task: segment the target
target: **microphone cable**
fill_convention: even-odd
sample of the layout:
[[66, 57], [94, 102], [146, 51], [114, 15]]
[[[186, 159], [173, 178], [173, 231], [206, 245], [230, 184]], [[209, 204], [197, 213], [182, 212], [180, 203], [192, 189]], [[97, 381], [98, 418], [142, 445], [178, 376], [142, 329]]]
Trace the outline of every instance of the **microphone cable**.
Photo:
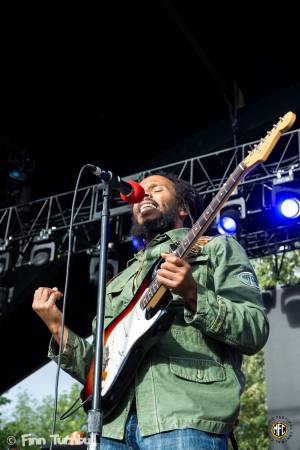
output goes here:
[[58, 393], [59, 377], [61, 365], [61, 356], [63, 348], [63, 340], [65, 325], [65, 321], [66, 307], [68, 295], [69, 282], [70, 266], [70, 262], [72, 250], [74, 213], [76, 199], [80, 181], [83, 173], [84, 169], [88, 167], [88, 164], [84, 164], [86, 165], [82, 166], [78, 175], [74, 192], [71, 210], [71, 214], [70, 221], [68, 237], [68, 250], [66, 268], [66, 273], [64, 289], [64, 294], [62, 311], [61, 326], [61, 335], [60, 339], [58, 357], [56, 375], [55, 383], [54, 400], [54, 406], [52, 426], [52, 432], [50, 446], [49, 450], [53, 450], [53, 444], [56, 431], [57, 412], [58, 400]]

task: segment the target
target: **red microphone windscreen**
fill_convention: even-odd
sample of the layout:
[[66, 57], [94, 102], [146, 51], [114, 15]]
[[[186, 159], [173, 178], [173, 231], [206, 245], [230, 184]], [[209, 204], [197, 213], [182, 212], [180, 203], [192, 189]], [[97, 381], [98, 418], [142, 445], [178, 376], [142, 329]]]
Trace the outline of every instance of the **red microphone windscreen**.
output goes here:
[[120, 193], [120, 196], [122, 200], [128, 203], [138, 203], [142, 201], [145, 195], [145, 192], [142, 186], [138, 183], [132, 180], [128, 181], [125, 182], [129, 184], [134, 188], [130, 194], [126, 195]]

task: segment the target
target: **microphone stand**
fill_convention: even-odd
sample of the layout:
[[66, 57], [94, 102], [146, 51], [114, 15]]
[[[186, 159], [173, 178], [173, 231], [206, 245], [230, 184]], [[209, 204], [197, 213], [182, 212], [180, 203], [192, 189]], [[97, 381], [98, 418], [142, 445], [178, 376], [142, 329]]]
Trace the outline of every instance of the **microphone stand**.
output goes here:
[[88, 450], [100, 450], [100, 441], [102, 433], [103, 417], [101, 393], [102, 377], [103, 345], [104, 316], [106, 288], [107, 254], [109, 215], [110, 217], [109, 204], [110, 187], [109, 184], [110, 178], [108, 174], [104, 172], [100, 176], [104, 183], [103, 194], [103, 203], [101, 217], [101, 240], [99, 260], [99, 275], [97, 297], [96, 335], [95, 340], [94, 370], [92, 407], [88, 412], [88, 421], [87, 425], [88, 437]]

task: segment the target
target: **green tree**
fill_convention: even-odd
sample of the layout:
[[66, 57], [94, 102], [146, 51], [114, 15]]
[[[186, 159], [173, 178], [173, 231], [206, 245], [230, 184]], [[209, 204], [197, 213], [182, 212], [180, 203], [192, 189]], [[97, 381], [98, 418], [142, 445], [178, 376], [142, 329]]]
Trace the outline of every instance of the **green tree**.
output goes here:
[[[22, 435], [24, 444], [26, 440], [27, 447], [31, 450], [39, 450], [40, 445], [28, 445], [29, 441], [29, 436], [39, 438], [44, 438], [49, 445], [50, 441], [50, 436], [52, 432], [53, 397], [47, 396], [39, 402], [35, 399], [29, 396], [27, 392], [22, 392], [18, 397], [16, 405], [10, 419], [2, 420], [0, 433], [1, 441], [0, 446], [1, 450], [6, 448], [7, 436], [15, 436], [18, 446], [22, 449]], [[73, 431], [85, 431], [87, 418], [81, 407], [75, 414], [63, 421], [57, 420], [56, 435], [59, 435], [59, 439], [63, 439]], [[70, 392], [65, 392], [60, 395], [58, 403], [58, 417], [69, 408], [79, 396], [81, 387], [76, 383], [71, 388]]]
[[252, 260], [252, 262], [259, 280], [260, 284], [263, 289], [273, 288], [277, 283], [281, 285], [294, 285], [300, 282], [300, 249], [276, 255], [270, 255], [265, 257]]
[[[10, 400], [3, 396], [1, 396], [0, 399], [0, 444], [5, 441], [8, 435], [4, 433], [6, 432], [4, 431], [5, 425], [5, 419], [2, 418], [2, 414], [3, 416], [1, 409], [4, 405], [6, 405], [10, 403]], [[3, 447], [1, 446], [0, 446], [1, 449]]]
[[235, 435], [239, 445], [240, 450], [269, 450], [268, 423], [266, 397], [265, 368], [264, 367], [264, 355], [263, 350], [252, 356], [248, 356], [244, 357], [243, 368], [246, 378], [246, 382], [245, 389], [241, 398], [241, 410], [239, 419], [239, 423], [235, 431]]
[[[264, 354], [263, 350], [255, 355], [248, 357], [244, 357], [243, 368], [246, 378], [246, 384], [244, 392], [241, 398], [241, 410], [239, 419], [239, 423], [235, 431], [235, 435], [239, 445], [240, 450], [269, 450], [268, 421], [266, 399], [266, 386], [265, 377]], [[283, 285], [293, 285], [300, 282], [300, 250], [297, 250], [276, 255], [270, 255], [262, 258], [258, 258], [252, 261], [262, 289], [273, 288], [277, 283]]]
[[[9, 404], [10, 402], [10, 400], [3, 396], [1, 396], [0, 399], [0, 408], [4, 405]], [[1, 426], [1, 421], [2, 421], [1, 417], [2, 415], [1, 408], [0, 410], [0, 424]]]

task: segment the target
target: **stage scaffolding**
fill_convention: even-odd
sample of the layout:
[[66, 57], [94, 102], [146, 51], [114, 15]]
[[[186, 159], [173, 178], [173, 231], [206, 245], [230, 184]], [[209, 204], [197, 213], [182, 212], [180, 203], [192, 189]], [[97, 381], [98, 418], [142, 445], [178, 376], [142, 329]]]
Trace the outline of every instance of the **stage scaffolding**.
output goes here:
[[[235, 194], [245, 199], [247, 213], [244, 221], [247, 226], [242, 227], [238, 237], [250, 257], [256, 257], [296, 248], [300, 240], [300, 218], [292, 220], [284, 225], [276, 224], [267, 217], [272, 214], [272, 203], [271, 198], [274, 185], [287, 184], [292, 180], [298, 185], [300, 192], [300, 128], [283, 135], [267, 161], [257, 167], [243, 180]], [[70, 218], [71, 206], [74, 192], [70, 191], [24, 204], [0, 210], [0, 250], [4, 251], [13, 246], [19, 254], [16, 265], [26, 264], [31, 247], [34, 243], [55, 240], [62, 255], [67, 249], [67, 236]], [[159, 167], [155, 167], [124, 177], [125, 180], [137, 180], [160, 171], [172, 172], [196, 186], [206, 203], [215, 195], [234, 169], [247, 155], [257, 141], [253, 141], [236, 147], [227, 148]], [[74, 253], [90, 251], [91, 247], [98, 248], [100, 228], [99, 224], [102, 198], [102, 184], [97, 184], [79, 189], [74, 224]], [[113, 233], [112, 240], [117, 239], [123, 241], [130, 240], [126, 230], [122, 228], [125, 221], [121, 219], [130, 214], [130, 206], [125, 204], [114, 195], [112, 199], [111, 218]]]

